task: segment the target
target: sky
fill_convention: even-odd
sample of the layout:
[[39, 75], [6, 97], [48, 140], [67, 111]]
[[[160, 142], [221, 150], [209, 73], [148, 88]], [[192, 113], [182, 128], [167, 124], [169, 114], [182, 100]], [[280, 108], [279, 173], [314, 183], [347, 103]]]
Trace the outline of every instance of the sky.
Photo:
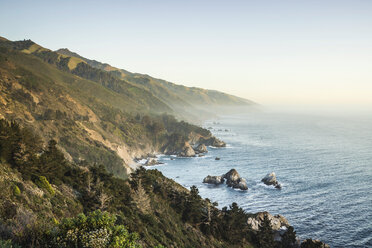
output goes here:
[[179, 84], [218, 90], [252, 100], [263, 105], [317, 107], [323, 108], [330, 107], [341, 108], [347, 106], [372, 109], [372, 0], [335, 0], [305, 1], [297, 0], [247, 1], [228, 0], [146, 1], [142, 0], [132, 1], [69, 1], [44, 1], [0, 0], [0, 35], [11, 40], [30, 39], [43, 46], [52, 49], [67, 48], [83, 56], [134, 72], [147, 74]]

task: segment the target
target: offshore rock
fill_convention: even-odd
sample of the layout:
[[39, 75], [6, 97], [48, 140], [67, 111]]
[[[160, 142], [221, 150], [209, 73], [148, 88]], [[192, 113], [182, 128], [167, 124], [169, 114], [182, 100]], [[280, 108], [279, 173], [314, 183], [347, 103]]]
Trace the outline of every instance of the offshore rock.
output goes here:
[[230, 171], [223, 175], [222, 176], [225, 180], [226, 178], [226, 183], [229, 187], [238, 188], [242, 190], [246, 190], [248, 189], [246, 181], [244, 178], [240, 177], [239, 173], [234, 169], [231, 169]]
[[216, 185], [224, 183], [224, 178], [221, 176], [211, 176], [209, 175], [203, 179], [203, 183], [214, 184]]
[[233, 188], [238, 188], [242, 190], [248, 190], [248, 187], [245, 179], [244, 178], [240, 178], [237, 184], [233, 185]]
[[265, 184], [267, 185], [271, 185], [275, 186], [275, 188], [281, 189], [281, 186], [278, 181], [277, 181], [275, 172], [270, 172], [272, 173], [268, 173], [261, 181]]
[[250, 217], [248, 218], [247, 223], [254, 231], [259, 231], [260, 228], [264, 219], [265, 214], [266, 215], [270, 222], [270, 224], [271, 228], [275, 231], [279, 231], [281, 229], [287, 228], [290, 226], [288, 221], [287, 220], [287, 219], [280, 215], [276, 215], [274, 216], [267, 212], [260, 212], [256, 214], [254, 215], [256, 216]]
[[303, 248], [330, 248], [330, 246], [318, 240], [307, 239], [302, 242], [300, 247]]
[[240, 177], [239, 173], [234, 169], [231, 169], [230, 171], [223, 175], [223, 179], [224, 177], [227, 181], [227, 183], [228, 185], [232, 183], [237, 181]]

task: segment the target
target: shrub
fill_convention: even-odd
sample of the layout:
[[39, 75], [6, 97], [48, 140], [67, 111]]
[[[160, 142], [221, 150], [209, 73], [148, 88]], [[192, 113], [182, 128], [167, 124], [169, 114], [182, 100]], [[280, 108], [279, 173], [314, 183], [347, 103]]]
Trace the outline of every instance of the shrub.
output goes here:
[[43, 176], [39, 176], [37, 180], [36, 179], [35, 183], [39, 188], [44, 189], [48, 192], [53, 196], [55, 195], [55, 191], [54, 190], [47, 179]]
[[17, 185], [13, 185], [13, 192], [14, 196], [18, 196], [22, 193], [21, 192], [18, 186]]
[[17, 245], [12, 243], [11, 240], [0, 240], [0, 247], [3, 248], [21, 248], [21, 247]]
[[87, 215], [81, 214], [76, 217], [77, 218], [64, 219], [59, 226], [54, 238], [56, 247], [68, 247], [97, 248], [132, 248], [141, 247], [137, 244], [138, 234], [134, 233], [129, 233], [127, 229], [122, 225], [115, 225], [116, 217], [106, 212], [101, 212], [99, 209]]

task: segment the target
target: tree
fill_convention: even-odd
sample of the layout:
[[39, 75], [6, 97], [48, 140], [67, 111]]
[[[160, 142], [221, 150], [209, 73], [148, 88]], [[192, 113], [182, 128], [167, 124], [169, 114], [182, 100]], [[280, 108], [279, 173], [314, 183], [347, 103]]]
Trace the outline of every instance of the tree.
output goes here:
[[197, 187], [193, 185], [190, 189], [190, 194], [188, 195], [186, 200], [182, 218], [184, 221], [188, 221], [192, 223], [199, 223], [202, 219], [202, 209], [203, 207], [201, 197], [199, 196], [199, 192]]
[[147, 214], [151, 208], [150, 203], [151, 203], [149, 198], [144, 188], [143, 188], [141, 179], [139, 179], [137, 186], [137, 190], [135, 190], [135, 191], [132, 197], [133, 197], [133, 201], [135, 202], [137, 206], [143, 213]]
[[261, 224], [259, 231], [257, 235], [259, 246], [261, 248], [271, 248], [275, 246], [273, 234], [270, 220], [269, 220], [267, 215], [264, 215], [264, 218]]
[[289, 226], [287, 230], [282, 237], [281, 247], [283, 248], [287, 248], [294, 247], [296, 240], [296, 232], [295, 232], [293, 227], [291, 226]]
[[52, 140], [49, 141], [47, 149], [40, 157], [39, 161], [38, 166], [39, 167], [35, 168], [35, 173], [46, 177], [53, 183], [56, 184], [60, 183], [59, 177], [65, 173], [67, 168], [67, 164], [63, 154], [62, 152], [58, 150], [56, 141], [52, 139]]

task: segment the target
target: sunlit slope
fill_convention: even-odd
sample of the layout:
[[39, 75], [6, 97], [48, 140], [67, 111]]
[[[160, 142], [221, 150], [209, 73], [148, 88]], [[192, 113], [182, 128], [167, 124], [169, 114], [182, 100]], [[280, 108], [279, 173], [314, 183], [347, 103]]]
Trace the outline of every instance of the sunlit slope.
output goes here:
[[[107, 89], [104, 94], [90, 85], [86, 87], [84, 80], [75, 86], [80, 90], [87, 90], [94, 94], [101, 95], [102, 99], [101, 100], [105, 102], [107, 101], [114, 106], [128, 112], [171, 113], [173, 112], [172, 108], [148, 91], [129, 82], [117, 78], [105, 71], [92, 67], [80, 58], [63, 55], [42, 47], [29, 40], [12, 42], [8, 41], [1, 41], [2, 46], [21, 51], [22, 53], [34, 55], [53, 66], [46, 70], [40, 70], [40, 68], [32, 68], [33, 63], [23, 65], [38, 73], [42, 73], [52, 78], [61, 76], [55, 74], [57, 70], [70, 73], [78, 76], [82, 79], [88, 79], [89, 81], [93, 81]], [[113, 98], [112, 93], [118, 93]], [[21, 59], [19, 62], [22, 63]]]
[[116, 77], [142, 86], [152, 92], [156, 96], [161, 99], [169, 105], [175, 107], [185, 107], [183, 108], [192, 107], [198, 109], [207, 105], [212, 105], [217, 106], [221, 105], [228, 106], [246, 106], [255, 105], [255, 103], [249, 100], [241, 98], [221, 92], [213, 90], [209, 90], [193, 87], [188, 87], [176, 84], [163, 80], [154, 78], [145, 74], [131, 73], [125, 70], [117, 68], [105, 63], [101, 63], [97, 61], [88, 59], [66, 49], [59, 49], [57, 52], [64, 55], [78, 58], [83, 60], [87, 63], [92, 66], [109, 72]]

